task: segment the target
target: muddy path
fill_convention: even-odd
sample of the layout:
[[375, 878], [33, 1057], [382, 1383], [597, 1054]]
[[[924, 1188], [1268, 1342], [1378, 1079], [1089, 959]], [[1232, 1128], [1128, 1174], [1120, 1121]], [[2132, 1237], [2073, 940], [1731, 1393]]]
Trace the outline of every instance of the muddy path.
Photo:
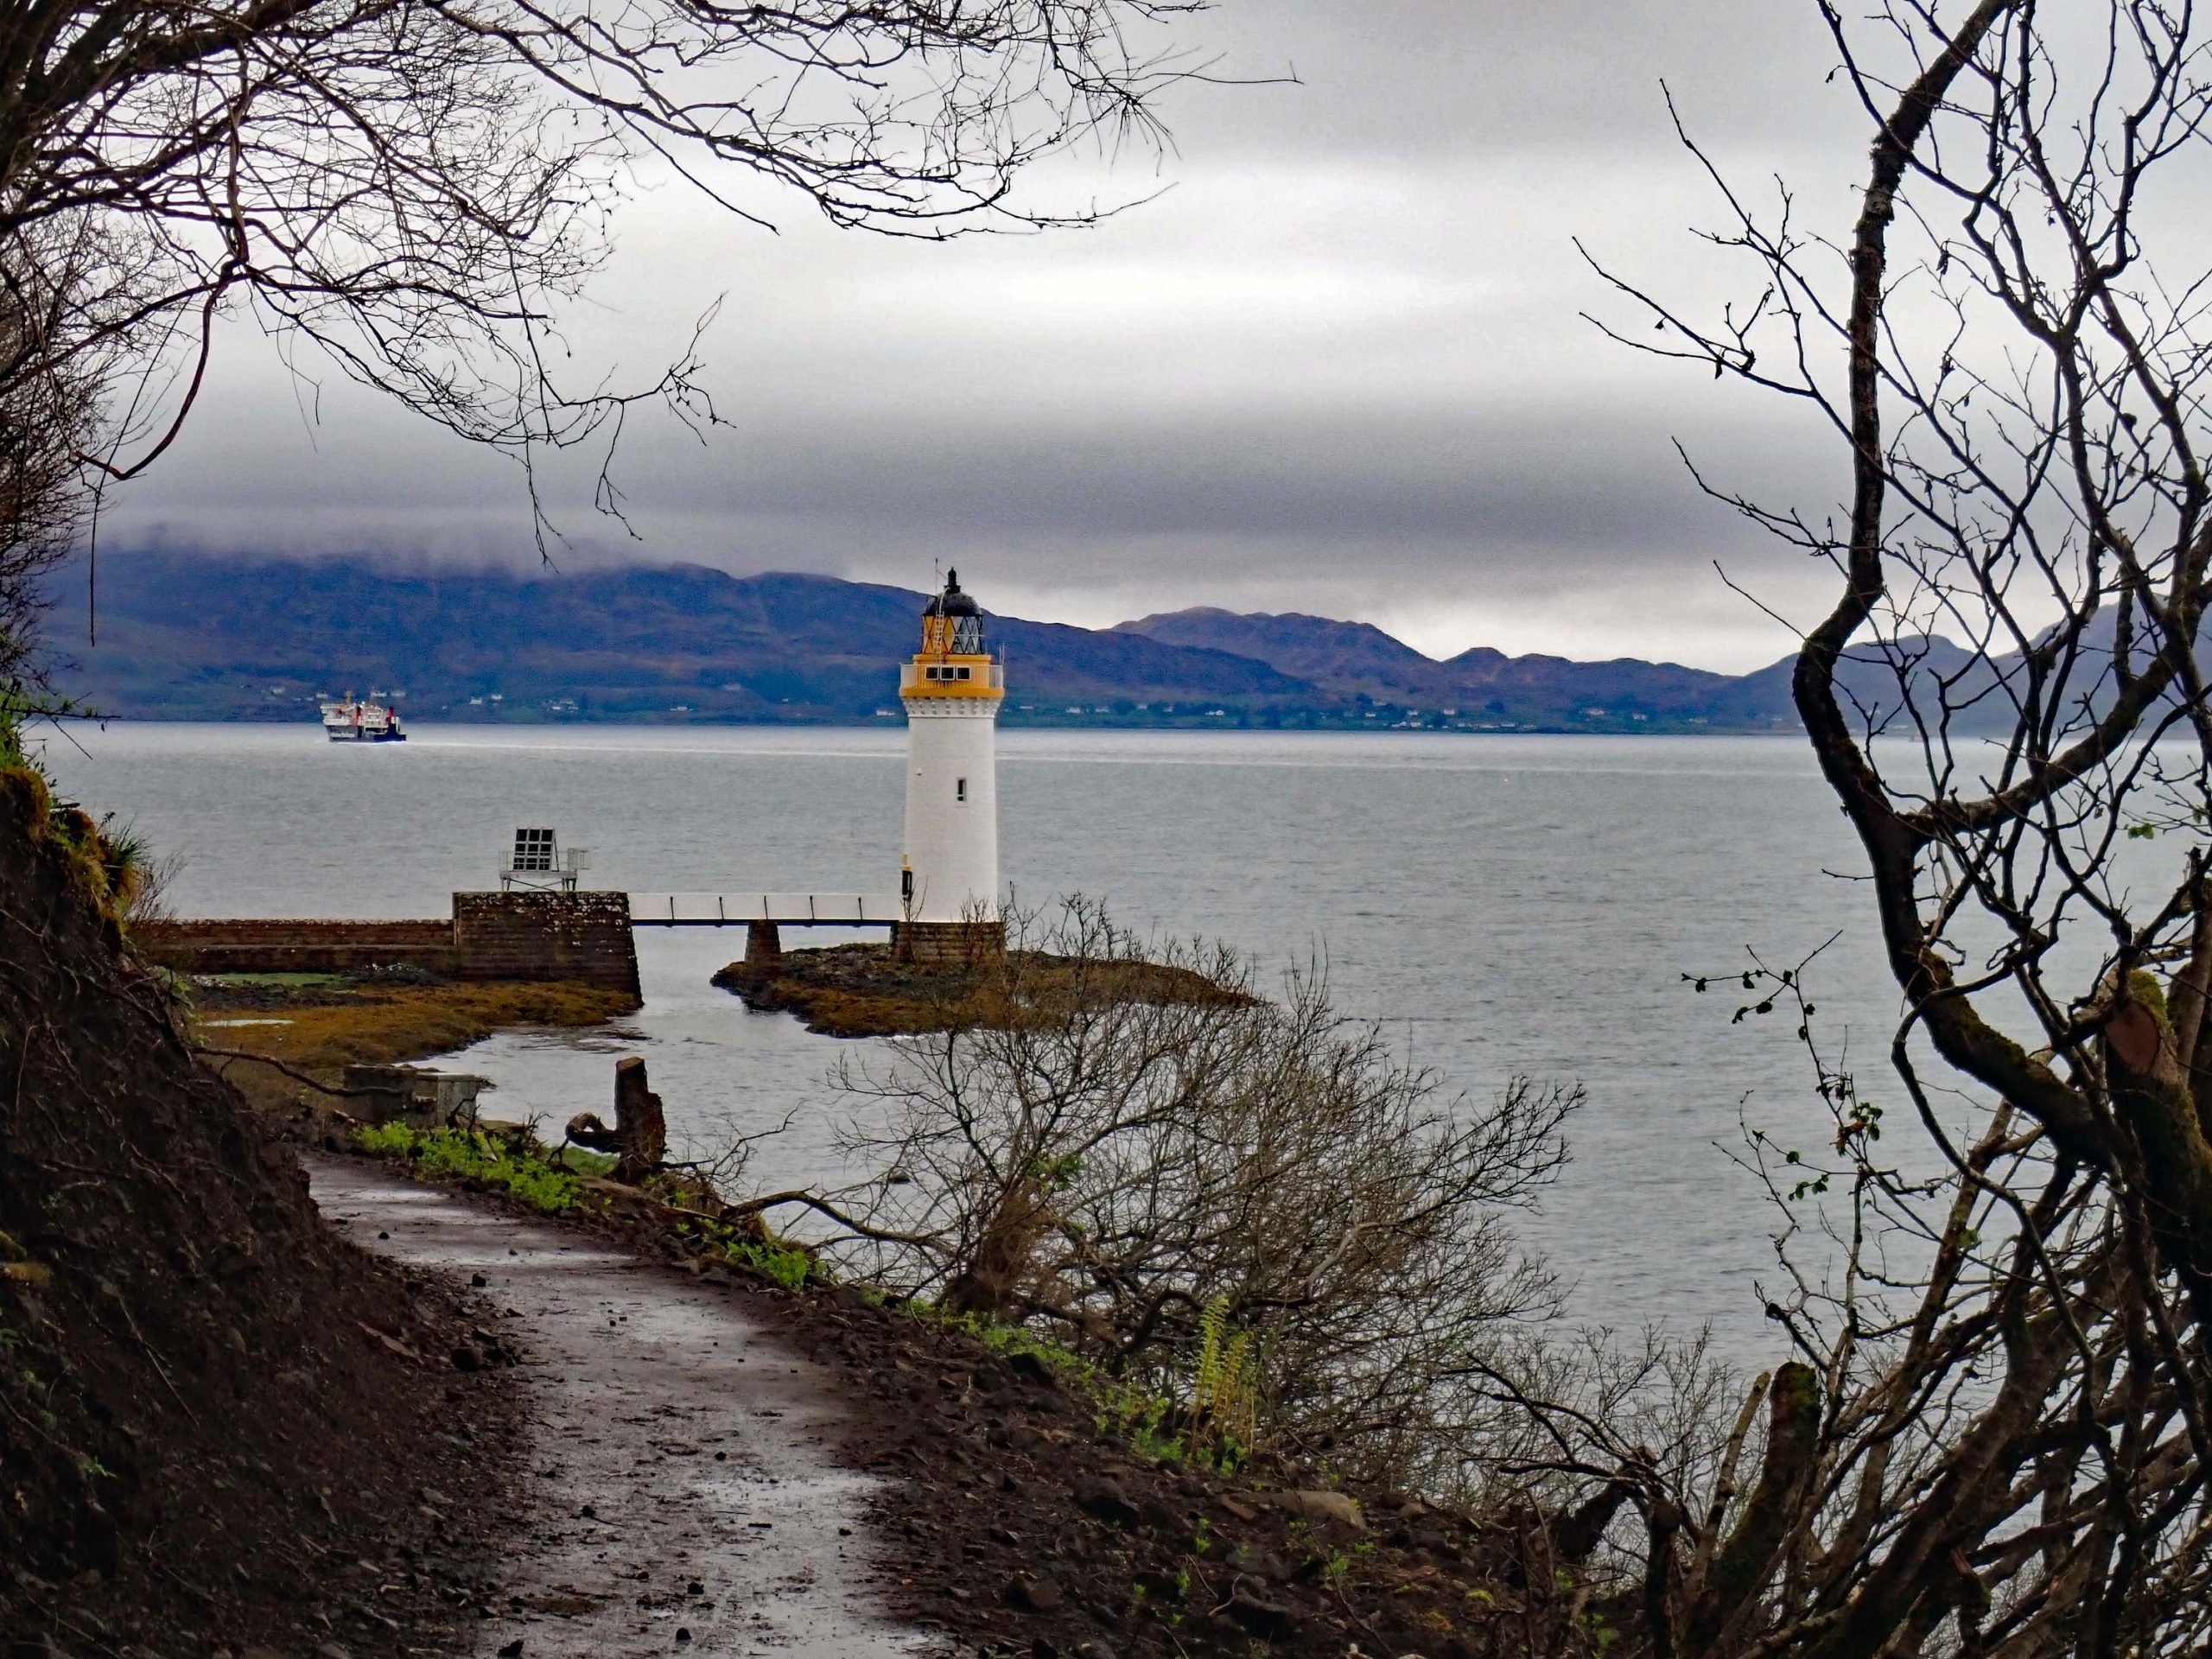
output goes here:
[[524, 1453], [520, 1534], [491, 1572], [499, 1593], [471, 1649], [483, 1659], [625, 1659], [643, 1655], [792, 1656], [813, 1659], [890, 1659], [932, 1650], [923, 1633], [895, 1624], [881, 1606], [861, 1519], [873, 1484], [839, 1464], [836, 1451], [843, 1417], [827, 1370], [779, 1347], [734, 1299], [578, 1234], [493, 1212], [359, 1161], [314, 1155], [304, 1159], [317, 1203], [344, 1236], [413, 1267], [477, 1275], [500, 1311], [500, 1340], [522, 1351], [531, 1444]]

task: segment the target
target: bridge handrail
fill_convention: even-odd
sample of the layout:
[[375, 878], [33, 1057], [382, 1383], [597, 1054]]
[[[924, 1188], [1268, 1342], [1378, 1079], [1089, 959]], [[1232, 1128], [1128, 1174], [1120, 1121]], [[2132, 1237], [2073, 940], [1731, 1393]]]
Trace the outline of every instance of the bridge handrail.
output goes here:
[[632, 892], [627, 895], [634, 925], [740, 925], [757, 921], [798, 926], [885, 926], [902, 919], [903, 906], [896, 894], [790, 893], [725, 890], [683, 892]]

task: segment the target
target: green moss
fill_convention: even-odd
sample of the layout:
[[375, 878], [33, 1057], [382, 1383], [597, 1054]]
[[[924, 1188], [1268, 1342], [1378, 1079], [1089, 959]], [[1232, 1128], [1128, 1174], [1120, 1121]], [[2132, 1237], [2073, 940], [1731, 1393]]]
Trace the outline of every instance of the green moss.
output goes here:
[[1819, 1375], [1809, 1366], [1793, 1360], [1776, 1369], [1770, 1393], [1768, 1440], [1759, 1479], [1737, 1525], [1715, 1557], [1704, 1595], [1693, 1612], [1689, 1631], [1692, 1652], [1710, 1646], [1726, 1623], [1764, 1586], [1785, 1537], [1796, 1495], [1811, 1476], [1818, 1458], [1821, 1391]]
[[2163, 1027], [2171, 1025], [2164, 988], [2158, 976], [2147, 969], [2137, 969], [2129, 975], [2129, 991], [2131, 998], [2153, 1013]]

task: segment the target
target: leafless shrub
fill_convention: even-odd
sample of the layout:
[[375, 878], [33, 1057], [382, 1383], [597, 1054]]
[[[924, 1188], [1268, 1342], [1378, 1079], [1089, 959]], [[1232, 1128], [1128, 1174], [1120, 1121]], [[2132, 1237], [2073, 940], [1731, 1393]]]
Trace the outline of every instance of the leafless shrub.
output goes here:
[[88, 506], [80, 458], [99, 432], [100, 378], [95, 353], [78, 350], [67, 337], [78, 274], [60, 229], [50, 226], [12, 241], [0, 238], [0, 725], [11, 729], [34, 701], [37, 685], [31, 645], [44, 598], [41, 579], [69, 552]]
[[1847, 505], [1835, 515], [1731, 496], [1732, 505], [1836, 570], [1841, 591], [1797, 657], [1794, 696], [1825, 779], [1860, 837], [1888, 963], [1903, 1000], [1885, 1084], [1853, 1076], [1827, 1046], [1801, 974], [1757, 974], [1758, 1001], [1793, 1015], [1814, 1058], [1834, 1132], [1827, 1147], [1782, 1147], [1755, 1134], [1750, 1158], [1786, 1218], [1770, 1308], [1781, 1361], [1754, 1388], [1732, 1432], [1680, 1462], [1692, 1479], [1652, 1479], [1653, 1456], [1570, 1400], [1530, 1402], [1554, 1440], [1551, 1468], [1584, 1497], [1618, 1489], [1633, 1506], [1640, 1592], [1615, 1605], [1653, 1651], [1808, 1656], [2198, 1653], [2212, 1634], [2212, 729], [2197, 643], [2212, 582], [2208, 265], [2190, 204], [2212, 153], [2212, 54], [2194, 8], [2132, 0], [2070, 8], [1985, 0], [1876, 6], [1862, 19], [1823, 4], [1848, 79], [1876, 127], [1865, 186], [1847, 239], [1808, 231], [1788, 191], [1764, 207], [1726, 185], [1719, 243], [1753, 261], [1764, 293], [1703, 323], [1624, 283], [1643, 320], [1623, 337], [1795, 399], [1835, 433]]
[[[1465, 1380], [1557, 1304], [1553, 1281], [1517, 1247], [1504, 1216], [1533, 1198], [1566, 1156], [1560, 1128], [1581, 1091], [1516, 1079], [1489, 1103], [1440, 1097], [1431, 1077], [1395, 1058], [1382, 1030], [1336, 1013], [1319, 970], [1287, 974], [1278, 1001], [1253, 995], [1248, 963], [1219, 945], [1144, 945], [1079, 902], [1039, 938], [1020, 940], [1006, 971], [1019, 977], [1029, 948], [1055, 963], [1044, 997], [1009, 986], [1002, 1005], [1023, 1014], [891, 1044], [880, 1063], [848, 1067], [845, 1085], [864, 1103], [855, 1149], [882, 1172], [836, 1249], [851, 1269], [947, 1307], [1032, 1325], [1106, 1370], [1180, 1405], [1183, 1427], [1205, 1433], [1207, 1414], [1246, 1408], [1260, 1440], [1406, 1489], [1464, 1493], [1476, 1444], [1499, 1419], [1491, 1400]], [[1128, 985], [1172, 983], [1181, 976], [1236, 994], [1126, 995]]]

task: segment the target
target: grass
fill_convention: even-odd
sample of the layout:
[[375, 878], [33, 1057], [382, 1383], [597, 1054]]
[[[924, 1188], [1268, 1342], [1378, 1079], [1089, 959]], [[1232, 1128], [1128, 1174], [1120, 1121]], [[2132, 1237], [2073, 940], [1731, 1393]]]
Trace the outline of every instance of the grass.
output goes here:
[[201, 976], [216, 996], [225, 988], [233, 988], [288, 990], [344, 988], [352, 983], [345, 975], [330, 972], [302, 972], [276, 971], [256, 973], [225, 973]]
[[275, 1005], [257, 997], [248, 1006], [227, 1007], [215, 984], [202, 988], [199, 1010], [204, 1016], [281, 1011], [291, 1020], [285, 1027], [251, 1028], [261, 1034], [220, 1046], [243, 1048], [306, 1067], [395, 1063], [463, 1048], [504, 1028], [518, 1026], [586, 1026], [601, 1023], [631, 1009], [633, 1002], [623, 993], [575, 984], [496, 982], [414, 987], [364, 987], [344, 999], [287, 1000]]
[[[479, 1181], [502, 1189], [549, 1216], [567, 1213], [583, 1201], [582, 1179], [606, 1177], [619, 1161], [613, 1157], [568, 1145], [551, 1152], [533, 1141], [457, 1128], [421, 1130], [397, 1122], [355, 1129], [353, 1138], [362, 1148], [377, 1155], [408, 1160], [426, 1175]], [[678, 1217], [674, 1230], [699, 1247], [702, 1254], [756, 1272], [789, 1291], [827, 1281], [827, 1275], [810, 1250], [702, 1215]], [[682, 1207], [698, 1200], [698, 1192], [664, 1178], [657, 1178], [650, 1194]]]
[[547, 1214], [559, 1215], [575, 1208], [582, 1195], [581, 1173], [568, 1166], [566, 1158], [557, 1164], [533, 1144], [518, 1149], [505, 1138], [464, 1129], [416, 1130], [399, 1122], [356, 1129], [354, 1138], [364, 1149], [385, 1156], [408, 1159], [426, 1173], [459, 1179], [473, 1179], [505, 1190], [531, 1207]]

